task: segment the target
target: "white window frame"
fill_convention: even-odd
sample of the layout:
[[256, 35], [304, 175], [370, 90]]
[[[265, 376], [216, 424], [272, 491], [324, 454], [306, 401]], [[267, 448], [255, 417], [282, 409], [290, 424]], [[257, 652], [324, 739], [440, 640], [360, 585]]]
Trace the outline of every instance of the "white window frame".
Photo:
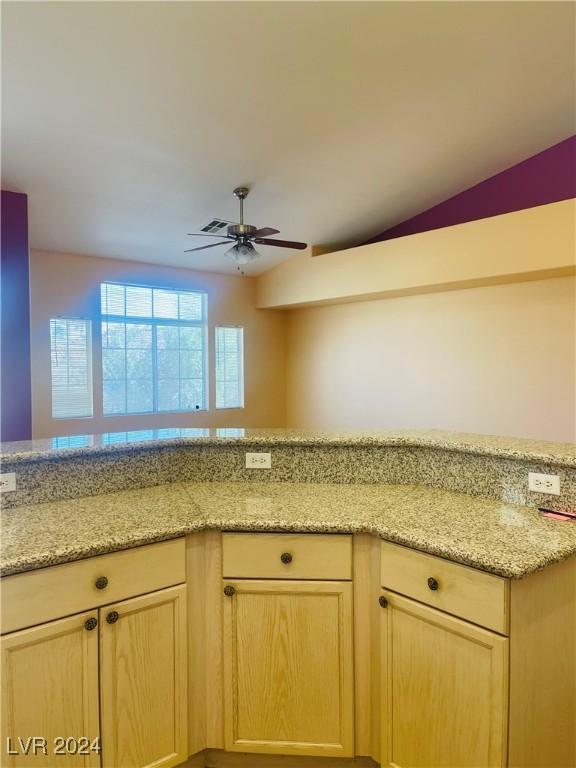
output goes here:
[[[204, 412], [209, 410], [208, 340], [207, 295], [205, 291], [193, 289], [180, 289], [158, 285], [150, 285], [112, 281], [103, 281], [100, 285], [100, 293], [103, 285], [115, 285], [165, 291], [177, 294], [193, 293], [201, 296], [202, 306], [202, 318], [198, 320], [189, 320], [142, 316], [115, 315], [102, 312], [100, 304], [100, 328], [105, 323], [133, 324], [137, 325], [146, 324], [152, 327], [152, 384], [153, 406], [152, 410], [137, 412], [125, 410], [121, 412], [109, 413], [104, 413], [104, 403], [102, 398], [102, 413], [105, 418], [118, 418], [142, 415], [182, 414]], [[204, 401], [199, 408], [168, 410], [158, 410], [157, 331], [158, 326], [193, 327], [198, 327], [202, 328], [203, 344], [203, 353], [202, 357], [203, 373], [202, 377]], [[102, 391], [105, 381], [102, 376]]]

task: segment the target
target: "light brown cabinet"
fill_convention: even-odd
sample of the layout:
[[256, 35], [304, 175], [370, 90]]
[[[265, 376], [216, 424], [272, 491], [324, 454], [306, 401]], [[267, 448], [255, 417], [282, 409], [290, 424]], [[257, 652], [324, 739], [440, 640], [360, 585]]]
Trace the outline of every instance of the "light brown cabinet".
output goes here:
[[414, 768], [419, 765], [440, 768], [501, 768], [506, 765], [507, 691], [508, 639], [492, 632], [385, 590], [382, 594], [381, 631], [382, 655], [381, 711], [382, 765], [397, 768]]
[[[1, 639], [2, 655], [2, 757], [0, 764], [8, 768], [20, 768], [24, 766], [49, 766], [53, 768], [94, 768], [100, 765], [97, 740], [99, 736], [98, 655], [98, 632], [85, 629], [86, 622], [96, 623], [97, 611], [91, 611], [6, 635]], [[70, 754], [75, 749], [74, 742], [61, 745], [58, 740], [70, 737], [77, 740], [84, 738], [79, 750], [87, 754]], [[44, 741], [30, 741], [35, 736]]]
[[[4, 580], [9, 597], [18, 593], [25, 606], [39, 599], [35, 590], [39, 584], [58, 585], [67, 573], [72, 578], [69, 592], [63, 595], [60, 589], [46, 590], [44, 610], [53, 613], [82, 592], [101, 607], [6, 634], [1, 638], [2, 658], [2, 755], [0, 764], [9, 768], [77, 766], [83, 768], [169, 768], [185, 761], [188, 756], [187, 711], [187, 669], [186, 584], [180, 584], [103, 606], [108, 585], [112, 585], [110, 595], [165, 585], [166, 579], [184, 579], [184, 541], [146, 547], [153, 567], [150, 571], [130, 569], [130, 565], [141, 565], [144, 554], [136, 550], [46, 570], [44, 583], [41, 570]], [[11, 623], [33, 623], [34, 615], [6, 601]], [[94, 588], [94, 575], [108, 583]], [[128, 577], [124, 583], [119, 577], [126, 566]], [[86, 582], [73, 580], [88, 573]], [[165, 561], [166, 569], [157, 569], [158, 562]]]
[[186, 707], [186, 586], [181, 585], [101, 608], [100, 657], [102, 754], [102, 768], [167, 768], [187, 760]]
[[384, 605], [380, 610], [380, 759], [383, 766], [451, 768], [493, 767], [524, 768], [570, 768], [576, 764], [576, 651], [576, 557], [566, 560], [519, 580], [505, 579], [384, 541], [381, 545], [380, 578]]
[[224, 598], [225, 743], [227, 750], [278, 754], [339, 756], [344, 757], [353, 755], [352, 595], [350, 582], [235, 581], [234, 594]]
[[[576, 709], [576, 557], [519, 580], [506, 579], [366, 535], [343, 535], [223, 533], [212, 531], [173, 541], [2, 579], [2, 766], [9, 768], [168, 768], [187, 762], [189, 743], [193, 766], [298, 766], [310, 762], [341, 768], [354, 755], [358, 765], [370, 765], [367, 755], [386, 768], [570, 768], [576, 764], [576, 735], [573, 726]], [[56, 737], [73, 739], [56, 755]], [[92, 743], [102, 735], [102, 752], [93, 751]], [[45, 738], [47, 753], [29, 737]]]
[[[251, 579], [224, 579], [224, 715], [225, 749], [232, 751], [278, 754], [347, 757], [354, 754], [352, 585], [350, 581], [278, 579], [276, 572], [298, 574], [312, 569], [311, 547], [328, 545], [330, 537], [294, 536], [284, 538], [277, 535], [252, 537], [224, 534], [224, 573], [245, 573], [253, 560], [239, 561], [240, 550], [247, 553], [255, 546], [261, 553], [260, 563], [269, 561], [275, 577], [269, 580]], [[350, 575], [350, 537], [336, 536], [341, 572]], [[277, 556], [266, 551], [269, 545]]]

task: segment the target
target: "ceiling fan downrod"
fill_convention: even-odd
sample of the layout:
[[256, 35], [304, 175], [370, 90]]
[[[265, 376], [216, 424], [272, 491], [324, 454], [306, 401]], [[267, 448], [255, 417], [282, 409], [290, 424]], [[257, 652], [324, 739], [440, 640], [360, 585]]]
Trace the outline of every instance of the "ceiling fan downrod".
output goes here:
[[245, 187], [238, 187], [233, 190], [234, 196], [239, 200], [240, 206], [240, 219], [239, 224], [243, 226], [243, 203], [249, 192], [249, 188]]
[[247, 196], [249, 192], [249, 188], [245, 187], [238, 187], [233, 190], [233, 195], [239, 200], [240, 208], [239, 224], [230, 225], [227, 229], [227, 233], [228, 237], [233, 237], [237, 239], [241, 242], [247, 242], [247, 240], [253, 238], [257, 232], [257, 227], [244, 224], [243, 210], [244, 200]]

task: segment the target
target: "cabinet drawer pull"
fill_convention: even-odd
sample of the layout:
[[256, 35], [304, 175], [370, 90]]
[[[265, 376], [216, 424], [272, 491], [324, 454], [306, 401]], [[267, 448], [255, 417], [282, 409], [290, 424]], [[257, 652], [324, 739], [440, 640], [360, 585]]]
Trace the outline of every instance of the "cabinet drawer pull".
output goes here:
[[383, 595], [379, 597], [379, 604], [382, 608], [386, 608], [388, 605], [388, 599], [384, 596]]
[[293, 559], [293, 555], [289, 552], [285, 552], [281, 554], [280, 558], [283, 564], [289, 564], [291, 563]]
[[90, 631], [95, 629], [98, 623], [97, 619], [93, 617], [91, 617], [86, 620], [84, 624], [84, 628], [89, 631]]
[[427, 581], [428, 586], [430, 590], [435, 591], [439, 590], [439, 584], [438, 580], [433, 577], [429, 577]]
[[98, 590], [102, 590], [106, 588], [108, 585], [108, 578], [104, 576], [102, 576], [97, 578], [95, 582], [95, 586]]
[[236, 592], [235, 588], [231, 585], [226, 585], [224, 588], [224, 594], [228, 597], [232, 597], [234, 596]]
[[106, 619], [107, 623], [112, 624], [116, 623], [118, 621], [119, 617], [119, 613], [116, 611], [111, 611], [106, 617]]

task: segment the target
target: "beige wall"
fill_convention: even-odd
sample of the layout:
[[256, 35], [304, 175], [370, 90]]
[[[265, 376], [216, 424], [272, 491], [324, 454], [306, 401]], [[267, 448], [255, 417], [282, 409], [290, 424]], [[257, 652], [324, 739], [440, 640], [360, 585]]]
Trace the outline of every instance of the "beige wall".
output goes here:
[[[277, 426], [358, 429], [425, 427], [566, 441], [576, 440], [576, 281], [572, 276], [471, 288], [428, 293], [367, 301], [360, 291], [354, 302], [281, 311], [256, 308], [256, 280], [85, 256], [34, 251], [31, 255], [31, 288], [33, 428], [35, 437], [169, 426]], [[246, 336], [246, 409], [205, 413], [112, 417], [89, 420], [52, 421], [50, 389], [49, 318], [64, 315], [98, 318], [99, 284], [106, 279], [208, 291], [210, 358], [213, 362], [213, 327], [218, 324], [243, 324]], [[494, 264], [516, 242], [516, 273], [509, 278], [518, 281], [533, 264], [536, 249], [522, 251], [517, 216], [498, 217], [498, 238], [494, 241], [493, 220], [484, 220], [483, 233], [492, 233], [478, 253], [479, 221], [440, 231], [447, 250], [442, 258], [458, 268], [457, 255], [479, 261], [485, 252]], [[543, 206], [532, 215], [540, 223], [541, 268], [568, 263], [569, 242], [574, 240], [566, 225], [573, 217], [573, 206]], [[404, 270], [402, 259], [409, 256], [409, 238], [401, 238], [381, 260], [393, 260], [390, 269]], [[290, 285], [314, 301], [309, 284], [297, 261]], [[431, 259], [440, 258], [439, 235], [424, 232], [429, 238]], [[336, 260], [325, 275], [339, 285], [343, 265]], [[97, 364], [94, 371], [96, 406], [101, 395], [101, 373]], [[439, 273], [431, 263], [427, 278], [432, 286]], [[371, 282], [369, 264], [361, 276], [366, 286]], [[94, 333], [95, 361], [99, 360], [98, 333]], [[425, 249], [426, 239], [418, 242], [418, 260]], [[560, 215], [562, 235], [551, 225]], [[210, 403], [214, 403], [214, 381], [210, 375]]]
[[423, 427], [565, 441], [576, 440], [576, 340], [575, 336], [576, 282], [572, 277], [439, 293], [295, 310], [288, 314], [287, 395], [287, 425], [293, 427], [363, 429]]
[[[100, 258], [32, 250], [30, 271], [31, 289], [31, 333], [33, 428], [33, 437], [177, 426], [283, 426], [285, 422], [284, 314], [273, 310], [255, 309], [255, 279]], [[63, 316], [90, 317], [96, 324], [99, 311], [99, 284], [106, 280], [131, 282], [176, 288], [206, 290], [208, 295], [209, 347], [209, 399], [212, 407], [208, 413], [188, 414], [156, 414], [120, 417], [103, 417], [91, 419], [53, 420], [51, 414], [49, 321], [51, 317]], [[213, 366], [214, 354], [214, 326], [221, 324], [243, 325], [245, 330], [245, 409], [215, 410]], [[101, 400], [101, 369], [97, 363], [94, 367], [94, 391], [95, 413]], [[93, 338], [95, 364], [99, 359], [99, 334], [95, 332]]]

